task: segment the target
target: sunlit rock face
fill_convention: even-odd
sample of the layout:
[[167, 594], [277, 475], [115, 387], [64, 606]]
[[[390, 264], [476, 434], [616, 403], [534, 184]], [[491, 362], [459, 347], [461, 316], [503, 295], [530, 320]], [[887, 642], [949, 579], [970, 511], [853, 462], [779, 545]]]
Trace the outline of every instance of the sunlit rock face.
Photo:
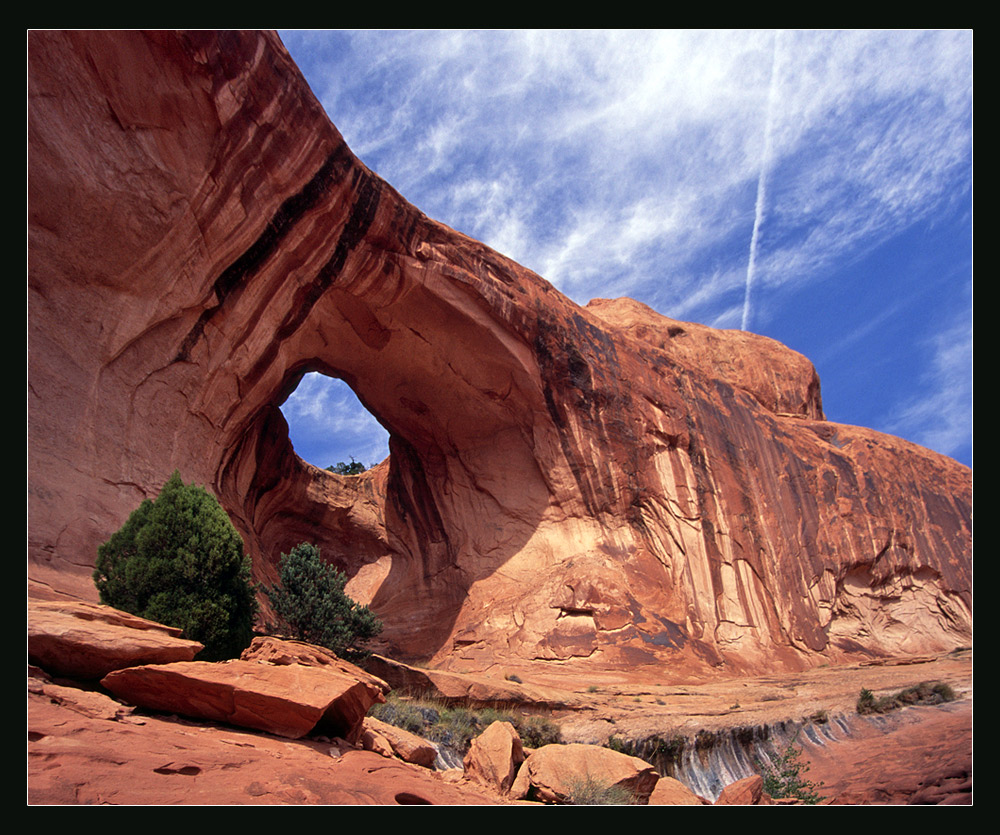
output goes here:
[[[29, 575], [32, 594], [96, 597], [90, 577], [97, 547], [175, 470], [215, 492], [243, 535], [259, 580], [273, 580], [278, 555], [302, 540], [316, 542], [386, 622], [387, 650], [463, 669], [486, 668], [505, 659], [542, 659], [633, 670], [753, 669], [821, 663], [852, 653], [924, 652], [968, 643], [971, 600], [971, 473], [952, 460], [884, 434], [824, 422], [816, 374], [809, 361], [769, 339], [672, 321], [631, 300], [599, 301], [581, 309], [532, 272], [422, 214], [352, 155], [275, 35], [250, 33], [31, 32], [29, 36]], [[337, 478], [296, 458], [278, 405], [310, 369], [343, 378], [390, 433], [391, 460], [363, 476]]]

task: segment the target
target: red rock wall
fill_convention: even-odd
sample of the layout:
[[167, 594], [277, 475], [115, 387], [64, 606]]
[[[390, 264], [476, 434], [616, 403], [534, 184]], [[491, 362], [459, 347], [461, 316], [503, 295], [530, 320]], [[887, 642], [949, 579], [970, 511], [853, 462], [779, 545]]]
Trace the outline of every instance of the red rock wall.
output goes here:
[[[729, 665], [748, 668], [808, 664], [850, 653], [925, 651], [968, 643], [971, 600], [971, 473], [956, 462], [897, 439], [825, 421], [812, 364], [770, 339], [671, 321], [628, 299], [578, 307], [528, 270], [421, 214], [352, 156], [275, 35], [251, 33], [29, 33], [29, 568], [32, 594], [95, 597], [89, 576], [98, 546], [175, 470], [215, 491], [244, 535], [259, 579], [272, 578], [278, 553], [307, 538], [354, 576], [351, 588], [382, 615], [393, 650], [462, 667], [485, 667], [503, 657], [575, 660], [604, 666]], [[342, 377], [390, 432], [391, 461], [358, 479], [338, 479], [295, 458], [278, 405], [308, 369]]]

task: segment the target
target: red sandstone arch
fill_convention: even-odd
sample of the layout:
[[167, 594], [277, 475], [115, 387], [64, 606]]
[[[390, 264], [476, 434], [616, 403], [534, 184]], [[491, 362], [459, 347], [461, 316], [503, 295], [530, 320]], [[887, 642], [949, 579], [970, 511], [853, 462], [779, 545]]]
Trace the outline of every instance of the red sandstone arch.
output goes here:
[[[261, 579], [281, 550], [309, 537], [345, 567], [385, 620], [395, 651], [484, 667], [505, 656], [621, 666], [724, 663], [757, 669], [839, 656], [950, 647], [969, 639], [971, 473], [950, 459], [874, 432], [824, 423], [815, 373], [808, 361], [768, 339], [672, 322], [627, 299], [579, 308], [525, 268], [422, 215], [355, 158], [317, 103], [275, 35], [251, 33], [32, 32], [29, 36], [29, 572], [32, 593], [95, 596], [88, 577], [97, 547], [174, 469], [214, 490], [244, 535]], [[391, 463], [347, 484], [296, 459], [278, 407], [302, 373], [313, 368], [343, 378], [390, 432]]]

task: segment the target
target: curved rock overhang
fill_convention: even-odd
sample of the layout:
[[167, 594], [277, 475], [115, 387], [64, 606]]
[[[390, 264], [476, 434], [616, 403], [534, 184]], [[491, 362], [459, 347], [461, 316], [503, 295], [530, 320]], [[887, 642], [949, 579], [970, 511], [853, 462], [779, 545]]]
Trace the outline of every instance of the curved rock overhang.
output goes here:
[[[275, 35], [264, 33], [32, 32], [29, 38], [29, 576], [33, 593], [96, 596], [89, 578], [97, 547], [175, 470], [215, 491], [244, 536], [258, 579], [271, 580], [278, 555], [301, 540], [315, 541], [387, 622], [386, 640], [395, 652], [480, 668], [504, 658], [564, 660], [627, 667], [680, 662], [759, 669], [843, 656], [943, 649], [968, 641], [971, 603], [971, 472], [950, 459], [885, 435], [824, 422], [815, 372], [805, 359], [768, 339], [671, 321], [627, 299], [578, 307], [537, 276], [481, 244], [425, 217], [353, 156]], [[390, 434], [390, 461], [359, 478], [336, 478], [296, 458], [278, 406], [311, 369], [344, 379]]]

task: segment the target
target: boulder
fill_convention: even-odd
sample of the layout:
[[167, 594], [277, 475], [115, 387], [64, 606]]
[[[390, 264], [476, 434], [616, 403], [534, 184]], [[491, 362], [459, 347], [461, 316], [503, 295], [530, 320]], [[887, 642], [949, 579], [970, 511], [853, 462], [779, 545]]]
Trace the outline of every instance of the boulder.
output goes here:
[[298, 738], [315, 731], [353, 741], [358, 737], [364, 717], [372, 705], [384, 699], [381, 689], [365, 680], [330, 669], [300, 665], [273, 665], [241, 660], [221, 663], [193, 662], [137, 667], [114, 672], [103, 678], [101, 684], [122, 700], [141, 707], [250, 728], [290, 738]]
[[113, 670], [139, 665], [191, 661], [203, 647], [200, 643], [180, 638], [181, 630], [150, 621], [106, 606], [81, 602], [28, 600], [28, 659], [52, 674], [81, 679], [100, 679]]
[[659, 778], [657, 772], [645, 761], [607, 748], [579, 743], [561, 745], [547, 745], [530, 753], [518, 772], [510, 792], [511, 798], [538, 800], [551, 803], [568, 803], [577, 787], [589, 786], [621, 789], [636, 803], [645, 805]]
[[[433, 768], [438, 754], [437, 746], [431, 742], [417, 735], [379, 720], [373, 717], [365, 717], [363, 724], [363, 735], [369, 735], [378, 748], [370, 748], [382, 752], [381, 740], [390, 746], [390, 755], [394, 755], [403, 761], [428, 768]], [[363, 743], [365, 748], [369, 746]]]
[[709, 801], [697, 795], [681, 782], [672, 777], [662, 776], [657, 782], [649, 798], [648, 805], [711, 805]]
[[525, 759], [522, 743], [517, 731], [510, 722], [495, 721], [481, 734], [472, 740], [463, 762], [465, 773], [467, 777], [504, 795], [509, 793], [519, 768]]
[[763, 778], [759, 775], [753, 775], [739, 780], [724, 787], [713, 805], [771, 805], [770, 799], [763, 791]]
[[392, 758], [396, 755], [388, 739], [378, 732], [374, 726], [370, 723], [371, 717], [366, 717], [363, 723], [361, 732], [359, 738], [359, 743], [364, 750], [370, 751], [386, 758]]

